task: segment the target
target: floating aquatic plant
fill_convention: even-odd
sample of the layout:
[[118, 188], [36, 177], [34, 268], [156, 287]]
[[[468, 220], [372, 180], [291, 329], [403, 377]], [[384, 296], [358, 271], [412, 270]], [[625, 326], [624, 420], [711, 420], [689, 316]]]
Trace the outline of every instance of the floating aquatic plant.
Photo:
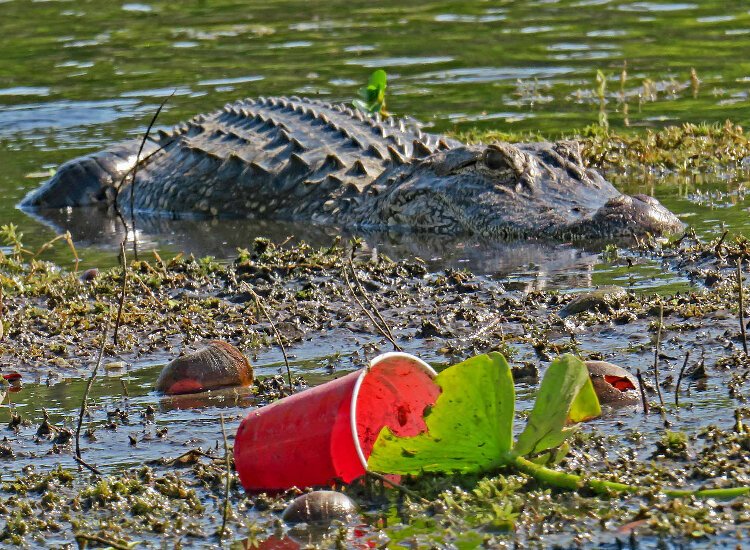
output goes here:
[[[576, 475], [551, 469], [547, 465], [558, 461], [566, 449], [566, 441], [577, 429], [569, 424], [598, 416], [601, 410], [585, 364], [572, 355], [564, 355], [555, 360], [548, 368], [524, 430], [513, 444], [513, 421], [515, 410], [515, 391], [510, 367], [502, 354], [494, 353], [476, 356], [443, 371], [435, 378], [442, 391], [435, 405], [424, 414], [427, 431], [412, 437], [397, 437], [387, 426], [381, 431], [368, 461], [369, 470], [405, 475], [425, 472], [460, 473], [486, 472], [502, 467], [514, 468], [548, 485], [571, 490], [586, 488], [598, 493], [641, 492], [646, 488]], [[672, 497], [692, 495], [702, 497], [729, 498], [750, 493], [750, 487], [698, 490], [663, 490], [665, 494]]]

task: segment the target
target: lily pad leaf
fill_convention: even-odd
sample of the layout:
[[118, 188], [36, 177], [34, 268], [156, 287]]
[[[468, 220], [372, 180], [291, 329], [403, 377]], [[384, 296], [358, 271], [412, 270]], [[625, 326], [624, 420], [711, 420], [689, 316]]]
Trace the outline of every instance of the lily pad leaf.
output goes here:
[[380, 433], [368, 461], [368, 470], [397, 474], [418, 474], [424, 471], [449, 473], [454, 472], [468, 473], [488, 470], [506, 463], [511, 452], [515, 394], [512, 376], [508, 363], [501, 354], [495, 352], [477, 356], [443, 370], [434, 380], [443, 389], [435, 404], [424, 418], [428, 431], [416, 436], [399, 438], [387, 426]]
[[524, 430], [519, 436], [514, 450], [519, 455], [524, 456], [559, 447], [576, 429], [565, 427], [569, 421], [576, 422], [599, 416], [601, 412], [600, 405], [595, 393], [585, 364], [579, 359], [567, 353], [553, 361], [545, 374], [532, 411]]

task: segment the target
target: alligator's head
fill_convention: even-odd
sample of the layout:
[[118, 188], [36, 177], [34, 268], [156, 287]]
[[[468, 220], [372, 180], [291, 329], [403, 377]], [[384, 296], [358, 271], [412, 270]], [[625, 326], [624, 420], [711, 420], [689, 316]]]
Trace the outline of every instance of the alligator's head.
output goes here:
[[585, 167], [575, 142], [559, 142], [511, 145], [506, 143], [487, 145], [460, 146], [436, 153], [411, 168], [401, 181], [389, 185], [376, 199], [376, 217], [390, 225], [401, 225], [418, 230], [449, 233], [467, 232], [491, 238], [547, 237], [564, 239], [575, 238], [607, 238], [643, 235], [647, 233], [658, 235], [681, 233], [684, 227], [678, 218], [652, 197], [623, 195], [595, 171]]

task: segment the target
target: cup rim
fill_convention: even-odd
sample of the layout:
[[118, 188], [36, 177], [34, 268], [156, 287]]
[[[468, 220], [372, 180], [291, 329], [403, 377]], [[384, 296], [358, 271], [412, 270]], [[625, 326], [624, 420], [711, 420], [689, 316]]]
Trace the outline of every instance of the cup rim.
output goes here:
[[350, 429], [353, 439], [353, 443], [358, 457], [365, 472], [368, 472], [368, 462], [361, 447], [359, 440], [357, 426], [357, 405], [360, 388], [365, 378], [373, 368], [386, 361], [393, 358], [406, 359], [416, 366], [420, 368], [425, 372], [433, 379], [437, 376], [436, 372], [431, 366], [421, 359], [411, 354], [404, 352], [395, 351], [381, 354], [372, 359], [369, 363], [367, 367], [363, 369], [356, 381], [352, 394], [350, 405]]

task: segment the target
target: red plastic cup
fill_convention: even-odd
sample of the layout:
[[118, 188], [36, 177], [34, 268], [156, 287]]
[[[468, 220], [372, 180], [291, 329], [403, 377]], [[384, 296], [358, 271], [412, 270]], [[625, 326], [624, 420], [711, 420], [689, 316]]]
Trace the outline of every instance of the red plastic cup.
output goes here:
[[249, 413], [238, 428], [234, 449], [235, 464], [243, 487], [247, 490], [283, 490], [291, 487], [327, 486], [339, 481], [347, 483], [366, 473], [368, 459], [378, 435], [384, 426], [388, 426], [399, 436], [414, 436], [427, 430], [423, 417], [425, 408], [434, 404], [441, 390], [434, 382], [435, 371], [423, 361], [406, 353], [395, 352], [381, 355], [372, 360], [368, 368], [350, 373], [340, 378], [283, 399]]

